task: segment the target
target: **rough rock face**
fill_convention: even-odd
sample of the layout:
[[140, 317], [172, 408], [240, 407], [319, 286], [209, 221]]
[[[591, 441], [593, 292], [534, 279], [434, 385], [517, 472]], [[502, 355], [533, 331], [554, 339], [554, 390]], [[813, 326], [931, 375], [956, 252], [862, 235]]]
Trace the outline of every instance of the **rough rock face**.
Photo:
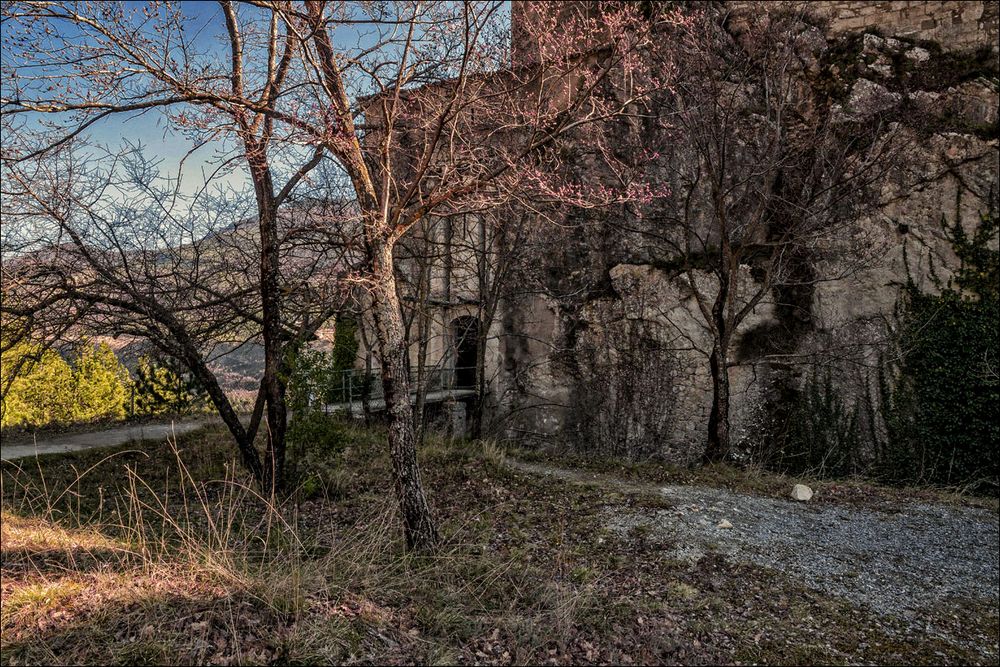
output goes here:
[[901, 94], [892, 92], [883, 86], [867, 79], [862, 78], [857, 80], [853, 86], [845, 103], [838, 111], [843, 117], [853, 119], [862, 119], [896, 106], [902, 98]]
[[[944, 278], [957, 261], [944, 235], [942, 221], [973, 227], [998, 198], [997, 79], [975, 73], [949, 80], [955, 57], [901, 40], [867, 35], [852, 38], [842, 62], [824, 65], [843, 95], [831, 101], [831, 112], [849, 122], [892, 122], [905, 146], [905, 157], [884, 184], [879, 212], [857, 220], [844, 244], [862, 251], [824, 253], [812, 259], [830, 274], [844, 273], [843, 279], [819, 282], [806, 291], [776, 294], [758, 305], [738, 333], [731, 372], [733, 440], [738, 449], [769, 435], [774, 409], [788, 388], [799, 388], [815, 367], [829, 369], [845, 397], [863, 408], [871, 405], [871, 381], [893, 323], [894, 310], [908, 275], [927, 287], [932, 266]], [[505, 344], [496, 411], [505, 415], [508, 436], [556, 438], [573, 447], [628, 457], [657, 457], [680, 462], [694, 461], [703, 452], [712, 393], [707, 358], [711, 343], [687, 279], [649, 249], [644, 240], [597, 219], [553, 235], [530, 264], [538, 281], [546, 285], [543, 296], [513, 299], [506, 305], [505, 332], [519, 334]], [[800, 54], [804, 71], [815, 76], [826, 49], [825, 40], [813, 53]]]
[[[692, 287], [684, 276], [673, 276], [651, 265], [617, 264], [609, 270], [614, 295], [592, 301], [580, 313], [585, 326], [573, 346], [573, 367], [570, 373], [578, 389], [568, 415], [581, 443], [588, 443], [606, 453], [630, 457], [657, 457], [686, 462], [701, 455], [711, 399], [711, 382], [707, 360], [711, 350], [711, 337], [698, 312]], [[748, 413], [761, 398], [754, 373], [737, 368], [731, 375], [734, 391], [745, 398], [735, 409], [738, 425], [752, 418]], [[769, 320], [773, 306], [762, 304], [747, 322], [747, 331]], [[710, 283], [702, 274], [699, 288]]]

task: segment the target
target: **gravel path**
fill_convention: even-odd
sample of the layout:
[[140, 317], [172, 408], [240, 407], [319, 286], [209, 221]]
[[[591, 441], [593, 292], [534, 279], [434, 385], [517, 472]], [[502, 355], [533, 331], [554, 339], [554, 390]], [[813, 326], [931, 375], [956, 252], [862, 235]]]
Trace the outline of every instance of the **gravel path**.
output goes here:
[[[649, 537], [663, 543], [672, 558], [696, 560], [711, 550], [733, 560], [772, 568], [788, 573], [812, 588], [846, 599], [876, 614], [911, 620], [938, 607], [971, 600], [981, 602], [996, 611], [1000, 594], [1000, 529], [997, 514], [988, 510], [919, 503], [880, 511], [818, 503], [802, 503], [703, 487], [646, 485], [602, 476], [600, 484], [610, 483], [619, 490], [660, 493], [668, 503], [668, 509], [639, 511], [628, 507], [608, 508], [606, 522], [611, 530], [625, 536], [642, 527]], [[550, 475], [578, 482], [595, 483], [588, 474], [513, 461], [512, 466], [525, 472]], [[719, 527], [722, 521], [730, 522], [732, 528]]]
[[89, 449], [115, 446], [135, 441], [152, 440], [164, 440], [170, 437], [190, 432], [204, 426], [208, 421], [204, 419], [165, 423], [132, 425], [111, 428], [105, 430], [39, 438], [33, 442], [8, 445], [0, 445], [0, 460], [7, 461], [41, 455], [77, 451]]

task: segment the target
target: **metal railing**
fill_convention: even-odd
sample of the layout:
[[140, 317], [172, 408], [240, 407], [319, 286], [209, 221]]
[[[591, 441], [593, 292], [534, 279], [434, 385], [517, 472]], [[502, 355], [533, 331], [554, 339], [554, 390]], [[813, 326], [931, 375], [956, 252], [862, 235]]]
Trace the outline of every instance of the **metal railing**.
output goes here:
[[[324, 402], [332, 404], [373, 402], [385, 399], [380, 373], [350, 369], [336, 374], [327, 389]], [[476, 389], [476, 367], [445, 368], [433, 366], [423, 368], [423, 373], [417, 368], [410, 368], [411, 394], [423, 389], [427, 393], [435, 392]], [[417, 386], [418, 380], [421, 386]]]

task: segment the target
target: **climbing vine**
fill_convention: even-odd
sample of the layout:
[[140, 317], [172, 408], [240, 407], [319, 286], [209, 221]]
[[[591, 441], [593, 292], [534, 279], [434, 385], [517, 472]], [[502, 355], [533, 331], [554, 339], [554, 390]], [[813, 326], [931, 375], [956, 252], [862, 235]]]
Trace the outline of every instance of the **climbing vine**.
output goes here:
[[932, 272], [934, 291], [922, 291], [911, 278], [905, 288], [900, 319], [898, 362], [883, 376], [882, 387], [886, 433], [879, 459], [882, 476], [896, 482], [968, 485], [980, 489], [997, 489], [1000, 432], [1000, 382], [998, 378], [998, 332], [1000, 328], [1000, 274], [998, 270], [998, 219], [995, 214], [983, 216], [975, 231], [969, 235], [960, 224], [942, 226], [960, 262], [959, 268], [947, 282]]

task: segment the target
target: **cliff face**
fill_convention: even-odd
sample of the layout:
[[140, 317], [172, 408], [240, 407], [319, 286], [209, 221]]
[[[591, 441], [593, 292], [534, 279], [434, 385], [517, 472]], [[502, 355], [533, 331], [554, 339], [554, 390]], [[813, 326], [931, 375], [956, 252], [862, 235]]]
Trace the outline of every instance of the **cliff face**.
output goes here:
[[[889, 341], [901, 287], [909, 275], [929, 286], [931, 265], [943, 277], [957, 263], [942, 229], [942, 220], [972, 229], [985, 211], [996, 208], [998, 187], [997, 74], [993, 52], [951, 51], [932, 44], [868, 34], [816, 34], [817, 27], [802, 25], [813, 34], [811, 53], [804, 54], [802, 65], [808, 84], [835, 123], [883, 123], [893, 128], [901, 157], [881, 186], [878, 209], [854, 221], [843, 234], [843, 246], [812, 255], [802, 269], [840, 278], [777, 285], [740, 328], [733, 345], [732, 381], [734, 444], [745, 449], [775, 434], [789, 399], [817, 369], [830, 373], [842, 394], [872, 421], [877, 410], [871, 387]], [[701, 457], [706, 440], [712, 385], [705, 351], [712, 347], [689, 281], [678, 271], [668, 248], [657, 245], [612, 214], [606, 217], [581, 216], [563, 229], [548, 229], [525, 267], [523, 280], [542, 286], [535, 297], [508, 300], [503, 318], [497, 408], [513, 437], [555, 439], [577, 449], [597, 449], [606, 454], [687, 462]], [[987, 3], [828, 3], [826, 9], [883, 5], [961, 5], [961, 26], [979, 4], [978, 22], [996, 9]], [[744, 264], [745, 286], [754, 286], [754, 267]]]

